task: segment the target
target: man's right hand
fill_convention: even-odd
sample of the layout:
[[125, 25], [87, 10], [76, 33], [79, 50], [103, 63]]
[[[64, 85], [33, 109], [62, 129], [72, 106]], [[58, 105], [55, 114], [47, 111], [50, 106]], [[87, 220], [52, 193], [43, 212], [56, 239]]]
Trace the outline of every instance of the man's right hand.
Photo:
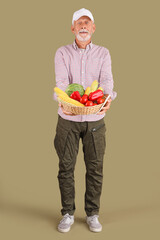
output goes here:
[[77, 115], [70, 112], [65, 111], [62, 104], [60, 102], [59, 105], [61, 108], [64, 114], [72, 116], [76, 116]]

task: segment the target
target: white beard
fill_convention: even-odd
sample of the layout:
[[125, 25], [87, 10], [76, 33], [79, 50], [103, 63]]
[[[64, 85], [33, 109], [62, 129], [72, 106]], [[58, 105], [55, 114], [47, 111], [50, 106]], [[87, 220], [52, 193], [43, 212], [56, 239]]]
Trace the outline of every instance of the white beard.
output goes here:
[[79, 33], [77, 34], [75, 33], [76, 36], [78, 40], [83, 42], [87, 41], [91, 38], [92, 34], [93, 33], [89, 34], [88, 32], [88, 34], [85, 38], [81, 37]]

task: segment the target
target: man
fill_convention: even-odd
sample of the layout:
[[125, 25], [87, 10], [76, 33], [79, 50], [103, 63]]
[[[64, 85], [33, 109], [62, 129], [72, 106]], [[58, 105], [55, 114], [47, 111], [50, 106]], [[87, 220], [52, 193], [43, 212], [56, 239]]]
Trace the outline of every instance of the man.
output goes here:
[[[56, 86], [65, 91], [68, 84], [75, 83], [81, 84], [86, 89], [97, 78], [99, 85], [104, 89], [104, 93], [107, 97], [109, 93], [111, 97], [106, 104], [98, 114], [82, 115], [76, 115], [64, 110], [62, 105], [59, 103], [58, 114], [58, 121], [56, 129], [56, 134], [54, 140], [54, 144], [59, 160], [59, 170], [57, 178], [58, 178], [61, 197], [62, 208], [61, 211], [63, 217], [58, 226], [58, 230], [61, 232], [68, 232], [71, 226], [74, 222], [75, 202], [74, 173], [75, 165], [79, 147], [79, 140], [82, 139], [84, 158], [86, 169], [86, 182], [85, 203], [86, 221], [89, 226], [89, 229], [94, 232], [99, 232], [102, 230], [102, 226], [98, 220], [100, 204], [100, 198], [102, 189], [103, 171], [103, 159], [106, 147], [106, 128], [104, 118], [106, 112], [110, 107], [111, 103], [116, 97], [117, 93], [113, 91], [113, 78], [111, 68], [111, 59], [109, 51], [107, 48], [93, 44], [90, 38], [96, 29], [93, 16], [89, 10], [82, 8], [73, 14], [71, 30], [75, 36], [74, 43], [58, 48], [55, 55], [55, 66]], [[57, 102], [57, 97], [54, 92], [54, 98]]]

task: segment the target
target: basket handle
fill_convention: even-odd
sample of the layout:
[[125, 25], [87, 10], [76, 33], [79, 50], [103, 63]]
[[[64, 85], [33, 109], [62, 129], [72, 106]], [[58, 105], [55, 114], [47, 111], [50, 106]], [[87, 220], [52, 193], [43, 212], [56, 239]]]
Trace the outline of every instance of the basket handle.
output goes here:
[[101, 110], [108, 100], [111, 96], [110, 93], [105, 100], [101, 107], [95, 114], [96, 114], [101, 111]]

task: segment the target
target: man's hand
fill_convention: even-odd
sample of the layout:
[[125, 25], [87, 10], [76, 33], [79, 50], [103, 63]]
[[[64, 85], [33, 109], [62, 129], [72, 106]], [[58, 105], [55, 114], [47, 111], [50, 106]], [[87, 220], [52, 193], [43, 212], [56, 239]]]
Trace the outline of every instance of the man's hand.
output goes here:
[[[97, 115], [101, 115], [105, 113], [110, 107], [112, 99], [110, 98], [112, 97], [110, 97], [107, 102], [104, 106], [98, 114], [97, 112]], [[109, 94], [105, 94], [106, 98], [108, 95]]]
[[64, 114], [72, 116], [73, 116], [77, 115], [70, 112], [65, 111], [62, 104], [60, 102], [59, 105], [61, 108]]

